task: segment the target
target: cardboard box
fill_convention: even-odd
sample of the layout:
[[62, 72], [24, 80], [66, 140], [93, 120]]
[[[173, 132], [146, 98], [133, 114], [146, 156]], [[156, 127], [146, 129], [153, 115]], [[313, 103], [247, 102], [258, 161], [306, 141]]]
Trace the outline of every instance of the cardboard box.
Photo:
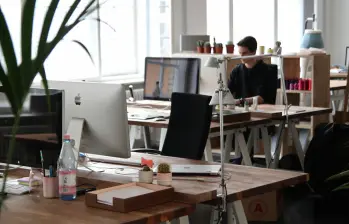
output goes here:
[[242, 201], [246, 216], [248, 221], [261, 221], [272, 222], [277, 221], [282, 213], [283, 209], [283, 201], [281, 192], [277, 191], [273, 191], [273, 192], [263, 194], [244, 199]]

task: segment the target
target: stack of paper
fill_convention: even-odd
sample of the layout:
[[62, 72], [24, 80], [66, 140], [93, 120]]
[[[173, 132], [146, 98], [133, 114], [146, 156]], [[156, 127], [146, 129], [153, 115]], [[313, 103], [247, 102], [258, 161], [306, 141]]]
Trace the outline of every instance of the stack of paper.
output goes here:
[[116, 189], [102, 193], [98, 194], [97, 197], [97, 202], [102, 204], [111, 205], [112, 207], [113, 203], [113, 199], [114, 197], [118, 198], [123, 199], [129, 198], [145, 194], [153, 192], [153, 190], [152, 190], [138, 186], [131, 186], [133, 187], [122, 188]]

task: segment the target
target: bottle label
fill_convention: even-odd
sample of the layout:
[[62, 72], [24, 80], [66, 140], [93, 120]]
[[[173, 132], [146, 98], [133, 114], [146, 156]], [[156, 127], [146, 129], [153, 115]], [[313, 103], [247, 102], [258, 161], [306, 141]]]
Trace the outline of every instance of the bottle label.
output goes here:
[[69, 195], [76, 194], [76, 170], [71, 170], [69, 171], [59, 171], [59, 194], [64, 195]]

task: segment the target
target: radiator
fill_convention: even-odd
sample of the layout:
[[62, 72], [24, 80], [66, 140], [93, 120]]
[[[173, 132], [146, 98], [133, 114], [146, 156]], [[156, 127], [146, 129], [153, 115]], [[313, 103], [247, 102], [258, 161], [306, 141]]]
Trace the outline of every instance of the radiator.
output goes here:
[[[145, 90], [141, 89], [133, 89], [133, 93], [135, 98], [135, 100], [143, 100], [143, 91]], [[128, 90], [126, 90], [126, 98], [128, 98], [132, 95], [130, 95], [130, 91]]]

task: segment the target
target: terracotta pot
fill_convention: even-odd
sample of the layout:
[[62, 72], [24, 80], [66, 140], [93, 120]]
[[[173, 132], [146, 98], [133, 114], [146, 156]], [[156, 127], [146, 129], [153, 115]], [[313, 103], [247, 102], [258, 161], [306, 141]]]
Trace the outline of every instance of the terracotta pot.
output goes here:
[[144, 171], [140, 170], [139, 173], [139, 182], [146, 183], [152, 183], [153, 181], [153, 171]]
[[215, 52], [214, 53], [218, 54], [222, 54], [223, 52], [223, 47], [215, 47]]
[[157, 173], [157, 183], [158, 185], [167, 186], [171, 186], [172, 182], [172, 173]]
[[236, 46], [232, 45], [226, 45], [226, 48], [227, 54], [233, 54], [234, 52], [234, 47]]
[[200, 53], [204, 53], [204, 47], [197, 46], [197, 52]]
[[211, 47], [209, 46], [205, 46], [204, 49], [204, 53], [212, 54], [211, 53]]

